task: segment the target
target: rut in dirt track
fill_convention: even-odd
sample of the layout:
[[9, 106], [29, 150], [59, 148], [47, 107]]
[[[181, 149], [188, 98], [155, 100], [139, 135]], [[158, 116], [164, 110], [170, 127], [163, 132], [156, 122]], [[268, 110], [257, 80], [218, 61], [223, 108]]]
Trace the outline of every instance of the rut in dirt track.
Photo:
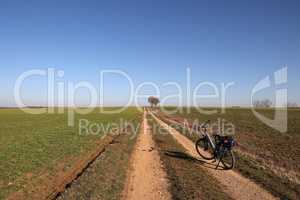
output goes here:
[[124, 199], [129, 200], [156, 200], [160, 199], [165, 200], [171, 200], [171, 195], [168, 190], [168, 185], [167, 176], [165, 172], [162, 167], [162, 164], [160, 160], [159, 154], [155, 148], [154, 150], [155, 145], [151, 135], [147, 121], [146, 116], [146, 111], [144, 111], [143, 122], [143, 127], [137, 139], [137, 142], [133, 154], [131, 162], [132, 168], [128, 176], [127, 188], [125, 190]]
[[[207, 163], [205, 168], [209, 174], [218, 180], [223, 187], [225, 192], [233, 198], [241, 200], [254, 200], [252, 199], [266, 200], [277, 199], [265, 190], [250, 180], [233, 171], [229, 170], [216, 170], [212, 168], [210, 163]], [[156, 117], [153, 113], [149, 113], [157, 122], [161, 126], [167, 130], [177, 141], [179, 143], [187, 150], [190, 155], [194, 157], [199, 158], [199, 156], [195, 150], [194, 143], [186, 137], [170, 126], [161, 120]]]

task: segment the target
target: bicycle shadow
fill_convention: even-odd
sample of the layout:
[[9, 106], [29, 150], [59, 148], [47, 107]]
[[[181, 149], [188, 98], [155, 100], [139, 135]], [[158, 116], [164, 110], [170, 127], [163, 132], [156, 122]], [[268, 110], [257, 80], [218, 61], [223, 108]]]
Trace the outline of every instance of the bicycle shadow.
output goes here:
[[217, 163], [218, 162], [209, 161], [196, 158], [184, 152], [176, 151], [171, 151], [167, 150], [163, 153], [167, 156], [178, 159], [181, 159], [198, 164], [204, 167], [212, 169], [219, 170], [227, 170], [227, 169], [220, 165], [218, 165], [220, 166], [216, 169]]

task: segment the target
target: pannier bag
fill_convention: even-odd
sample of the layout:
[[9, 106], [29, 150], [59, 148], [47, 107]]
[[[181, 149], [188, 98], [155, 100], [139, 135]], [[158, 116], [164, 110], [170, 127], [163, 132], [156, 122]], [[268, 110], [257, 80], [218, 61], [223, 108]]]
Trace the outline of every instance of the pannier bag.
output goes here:
[[215, 139], [217, 146], [224, 146], [225, 148], [229, 148], [229, 149], [235, 145], [235, 142], [233, 137], [231, 136], [225, 136], [215, 135]]

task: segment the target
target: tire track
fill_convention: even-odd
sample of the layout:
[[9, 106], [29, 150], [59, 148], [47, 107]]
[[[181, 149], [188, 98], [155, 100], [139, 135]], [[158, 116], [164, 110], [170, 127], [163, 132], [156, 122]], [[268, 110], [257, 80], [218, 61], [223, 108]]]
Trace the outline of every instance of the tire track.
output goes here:
[[132, 161], [132, 168], [130, 172], [129, 171], [127, 186], [124, 192], [124, 200], [141, 200], [139, 199], [147, 200], [156, 200], [160, 199], [165, 200], [171, 200], [171, 195], [168, 190], [169, 184], [167, 180], [165, 171], [163, 170], [161, 161], [158, 152], [154, 148], [154, 142], [151, 135], [151, 130], [150, 132], [146, 117], [146, 111], [144, 111], [143, 122], [143, 127], [142, 131], [139, 135], [137, 141], [133, 154]]

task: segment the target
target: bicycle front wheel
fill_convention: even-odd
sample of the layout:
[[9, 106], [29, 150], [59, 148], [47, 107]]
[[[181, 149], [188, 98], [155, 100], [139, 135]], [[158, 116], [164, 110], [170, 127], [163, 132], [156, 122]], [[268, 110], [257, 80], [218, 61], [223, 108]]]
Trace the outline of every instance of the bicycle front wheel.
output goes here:
[[198, 153], [202, 158], [207, 160], [211, 160], [215, 158], [214, 154], [214, 150], [207, 138], [208, 137], [203, 137], [199, 139], [198, 139], [195, 144], [196, 149]]
[[223, 155], [221, 161], [225, 169], [230, 169], [234, 168], [235, 164], [235, 158], [234, 154], [232, 150], [226, 150]]

